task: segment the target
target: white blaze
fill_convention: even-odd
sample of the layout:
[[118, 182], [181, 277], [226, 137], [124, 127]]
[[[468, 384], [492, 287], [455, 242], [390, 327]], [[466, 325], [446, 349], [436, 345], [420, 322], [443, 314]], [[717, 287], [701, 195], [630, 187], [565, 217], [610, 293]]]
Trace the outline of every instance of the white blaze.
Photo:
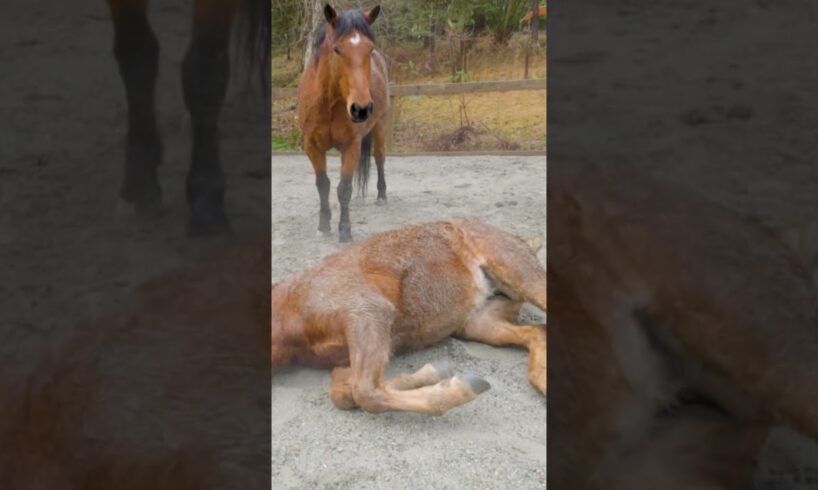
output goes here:
[[357, 45], [359, 44], [361, 39], [359, 33], [357, 32], [355, 32], [353, 36], [350, 39], [351, 44], [353, 45]]

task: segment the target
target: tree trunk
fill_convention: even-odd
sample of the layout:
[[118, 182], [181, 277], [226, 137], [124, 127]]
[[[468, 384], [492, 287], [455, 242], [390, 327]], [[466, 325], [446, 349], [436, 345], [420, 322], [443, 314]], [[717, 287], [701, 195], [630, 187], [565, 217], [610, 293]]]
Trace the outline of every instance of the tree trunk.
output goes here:
[[530, 39], [535, 54], [538, 50], [539, 15], [539, 0], [532, 0], [532, 11], [533, 15], [530, 24], [531, 35]]
[[305, 7], [308, 11], [306, 17], [310, 21], [304, 25], [306, 33], [304, 37], [306, 39], [305, 44], [303, 62], [303, 68], [307, 67], [313, 55], [313, 50], [314, 40], [320, 27], [324, 20], [323, 7], [324, 3], [323, 0], [309, 0], [305, 2]]
[[461, 76], [464, 76], [467, 70], [466, 51], [466, 42], [464, 38], [460, 36], [460, 66]]
[[431, 21], [430, 29], [429, 44], [429, 67], [432, 72], [437, 72], [436, 43], [436, 22], [434, 18]]

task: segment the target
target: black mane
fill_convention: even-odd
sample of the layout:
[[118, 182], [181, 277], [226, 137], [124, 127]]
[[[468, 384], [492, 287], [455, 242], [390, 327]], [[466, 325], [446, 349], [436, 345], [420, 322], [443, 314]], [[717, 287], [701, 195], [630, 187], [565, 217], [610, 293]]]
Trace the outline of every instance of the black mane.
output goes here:
[[[337, 16], [333, 31], [333, 42], [337, 41], [354, 31], [358, 31], [362, 35], [374, 42], [374, 35], [367, 20], [362, 11], [358, 10], [341, 11]], [[314, 49], [314, 59], [317, 61], [320, 56], [320, 48], [326, 39], [327, 29], [327, 22], [324, 22], [319, 29], [315, 40]]]

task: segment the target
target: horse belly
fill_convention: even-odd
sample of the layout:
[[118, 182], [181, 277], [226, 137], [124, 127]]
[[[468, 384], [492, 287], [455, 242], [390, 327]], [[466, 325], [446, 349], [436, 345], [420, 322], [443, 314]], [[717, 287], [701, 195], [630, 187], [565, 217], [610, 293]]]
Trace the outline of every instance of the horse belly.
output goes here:
[[399, 316], [393, 327], [393, 348], [397, 351], [412, 351], [421, 349], [439, 342], [454, 334], [463, 327], [474, 312], [481, 309], [489, 295], [486, 289], [479, 287], [468, 287], [461, 291], [457, 296], [458, 301], [440, 304], [436, 311], [425, 317], [416, 317], [411, 315]]

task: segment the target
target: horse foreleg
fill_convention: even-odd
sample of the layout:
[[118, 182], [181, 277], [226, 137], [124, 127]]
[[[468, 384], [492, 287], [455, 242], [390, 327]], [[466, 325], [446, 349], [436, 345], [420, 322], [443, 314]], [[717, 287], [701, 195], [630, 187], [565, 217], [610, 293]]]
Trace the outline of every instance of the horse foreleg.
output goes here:
[[220, 160], [218, 119], [226, 92], [229, 75], [229, 41], [232, 21], [237, 5], [237, 0], [220, 1], [206, 0], [196, 0], [194, 5], [193, 26], [193, 38], [182, 63], [182, 78], [185, 103], [191, 117], [193, 129], [193, 142], [190, 168], [186, 183], [187, 201], [190, 209], [189, 230], [190, 234], [211, 234], [229, 230], [229, 223], [224, 210], [225, 182]]
[[147, 0], [107, 0], [113, 21], [114, 33], [114, 54], [126, 89], [128, 120], [125, 173], [120, 190], [120, 197], [135, 206], [138, 213], [145, 215], [153, 214], [161, 210], [161, 191], [156, 170], [162, 160], [162, 144], [157, 127], [155, 107], [155, 87], [158, 70], [159, 44], [146, 16]]
[[331, 225], [330, 227], [331, 213], [329, 201], [330, 180], [327, 175], [326, 168], [326, 153], [309, 144], [305, 146], [305, 150], [312, 164], [316, 179], [316, 186], [319, 196], [320, 201], [319, 222], [318, 230], [322, 234], [326, 236], [331, 233]]
[[373, 150], [378, 176], [377, 187], [378, 193], [376, 205], [386, 204], [387, 200], [384, 168], [385, 162], [385, 129], [383, 119], [377, 123], [373, 129]]
[[[406, 377], [391, 382], [383, 380], [383, 373], [389, 361], [391, 347], [390, 330], [388, 326], [394, 319], [394, 308], [390, 305], [371, 304], [357, 309], [362, 312], [349, 319], [345, 327], [350, 357], [350, 370], [346, 376], [340, 370], [335, 377], [344, 377], [351, 393], [351, 401], [340, 399], [348, 405], [352, 402], [363, 409], [375, 413], [387, 411], [408, 411], [440, 416], [452, 408], [472, 400], [489, 388], [489, 384], [481, 378], [473, 375], [458, 375], [429, 385], [414, 389], [399, 389], [407, 385]], [[424, 372], [422, 376], [427, 378], [435, 373]], [[338, 398], [332, 399], [338, 406]], [[448, 373], [437, 373], [437, 377]], [[418, 371], [416, 379], [422, 375]]]
[[340, 206], [339, 235], [340, 242], [352, 242], [351, 225], [349, 214], [349, 205], [352, 194], [352, 178], [357, 167], [361, 149], [361, 140], [357, 140], [345, 148], [342, 154], [341, 179], [337, 189], [337, 193]]
[[495, 346], [519, 346], [529, 350], [529, 361], [528, 374], [530, 383], [544, 394], [546, 394], [547, 380], [547, 362], [546, 332], [544, 326], [532, 325], [517, 325], [513, 323], [523, 303], [503, 299], [490, 300], [485, 307], [471, 317], [456, 335], [467, 340], [472, 340]]
[[[454, 375], [453, 368], [448, 361], [428, 363], [413, 373], [402, 373], [384, 381], [384, 387], [389, 390], [410, 390], [434, 384], [446, 379], [450, 378]], [[330, 389], [330, 397], [336, 407], [343, 410], [357, 407], [352, 396], [352, 389], [350, 382], [352, 371], [350, 367], [335, 367], [332, 372], [332, 381]]]

